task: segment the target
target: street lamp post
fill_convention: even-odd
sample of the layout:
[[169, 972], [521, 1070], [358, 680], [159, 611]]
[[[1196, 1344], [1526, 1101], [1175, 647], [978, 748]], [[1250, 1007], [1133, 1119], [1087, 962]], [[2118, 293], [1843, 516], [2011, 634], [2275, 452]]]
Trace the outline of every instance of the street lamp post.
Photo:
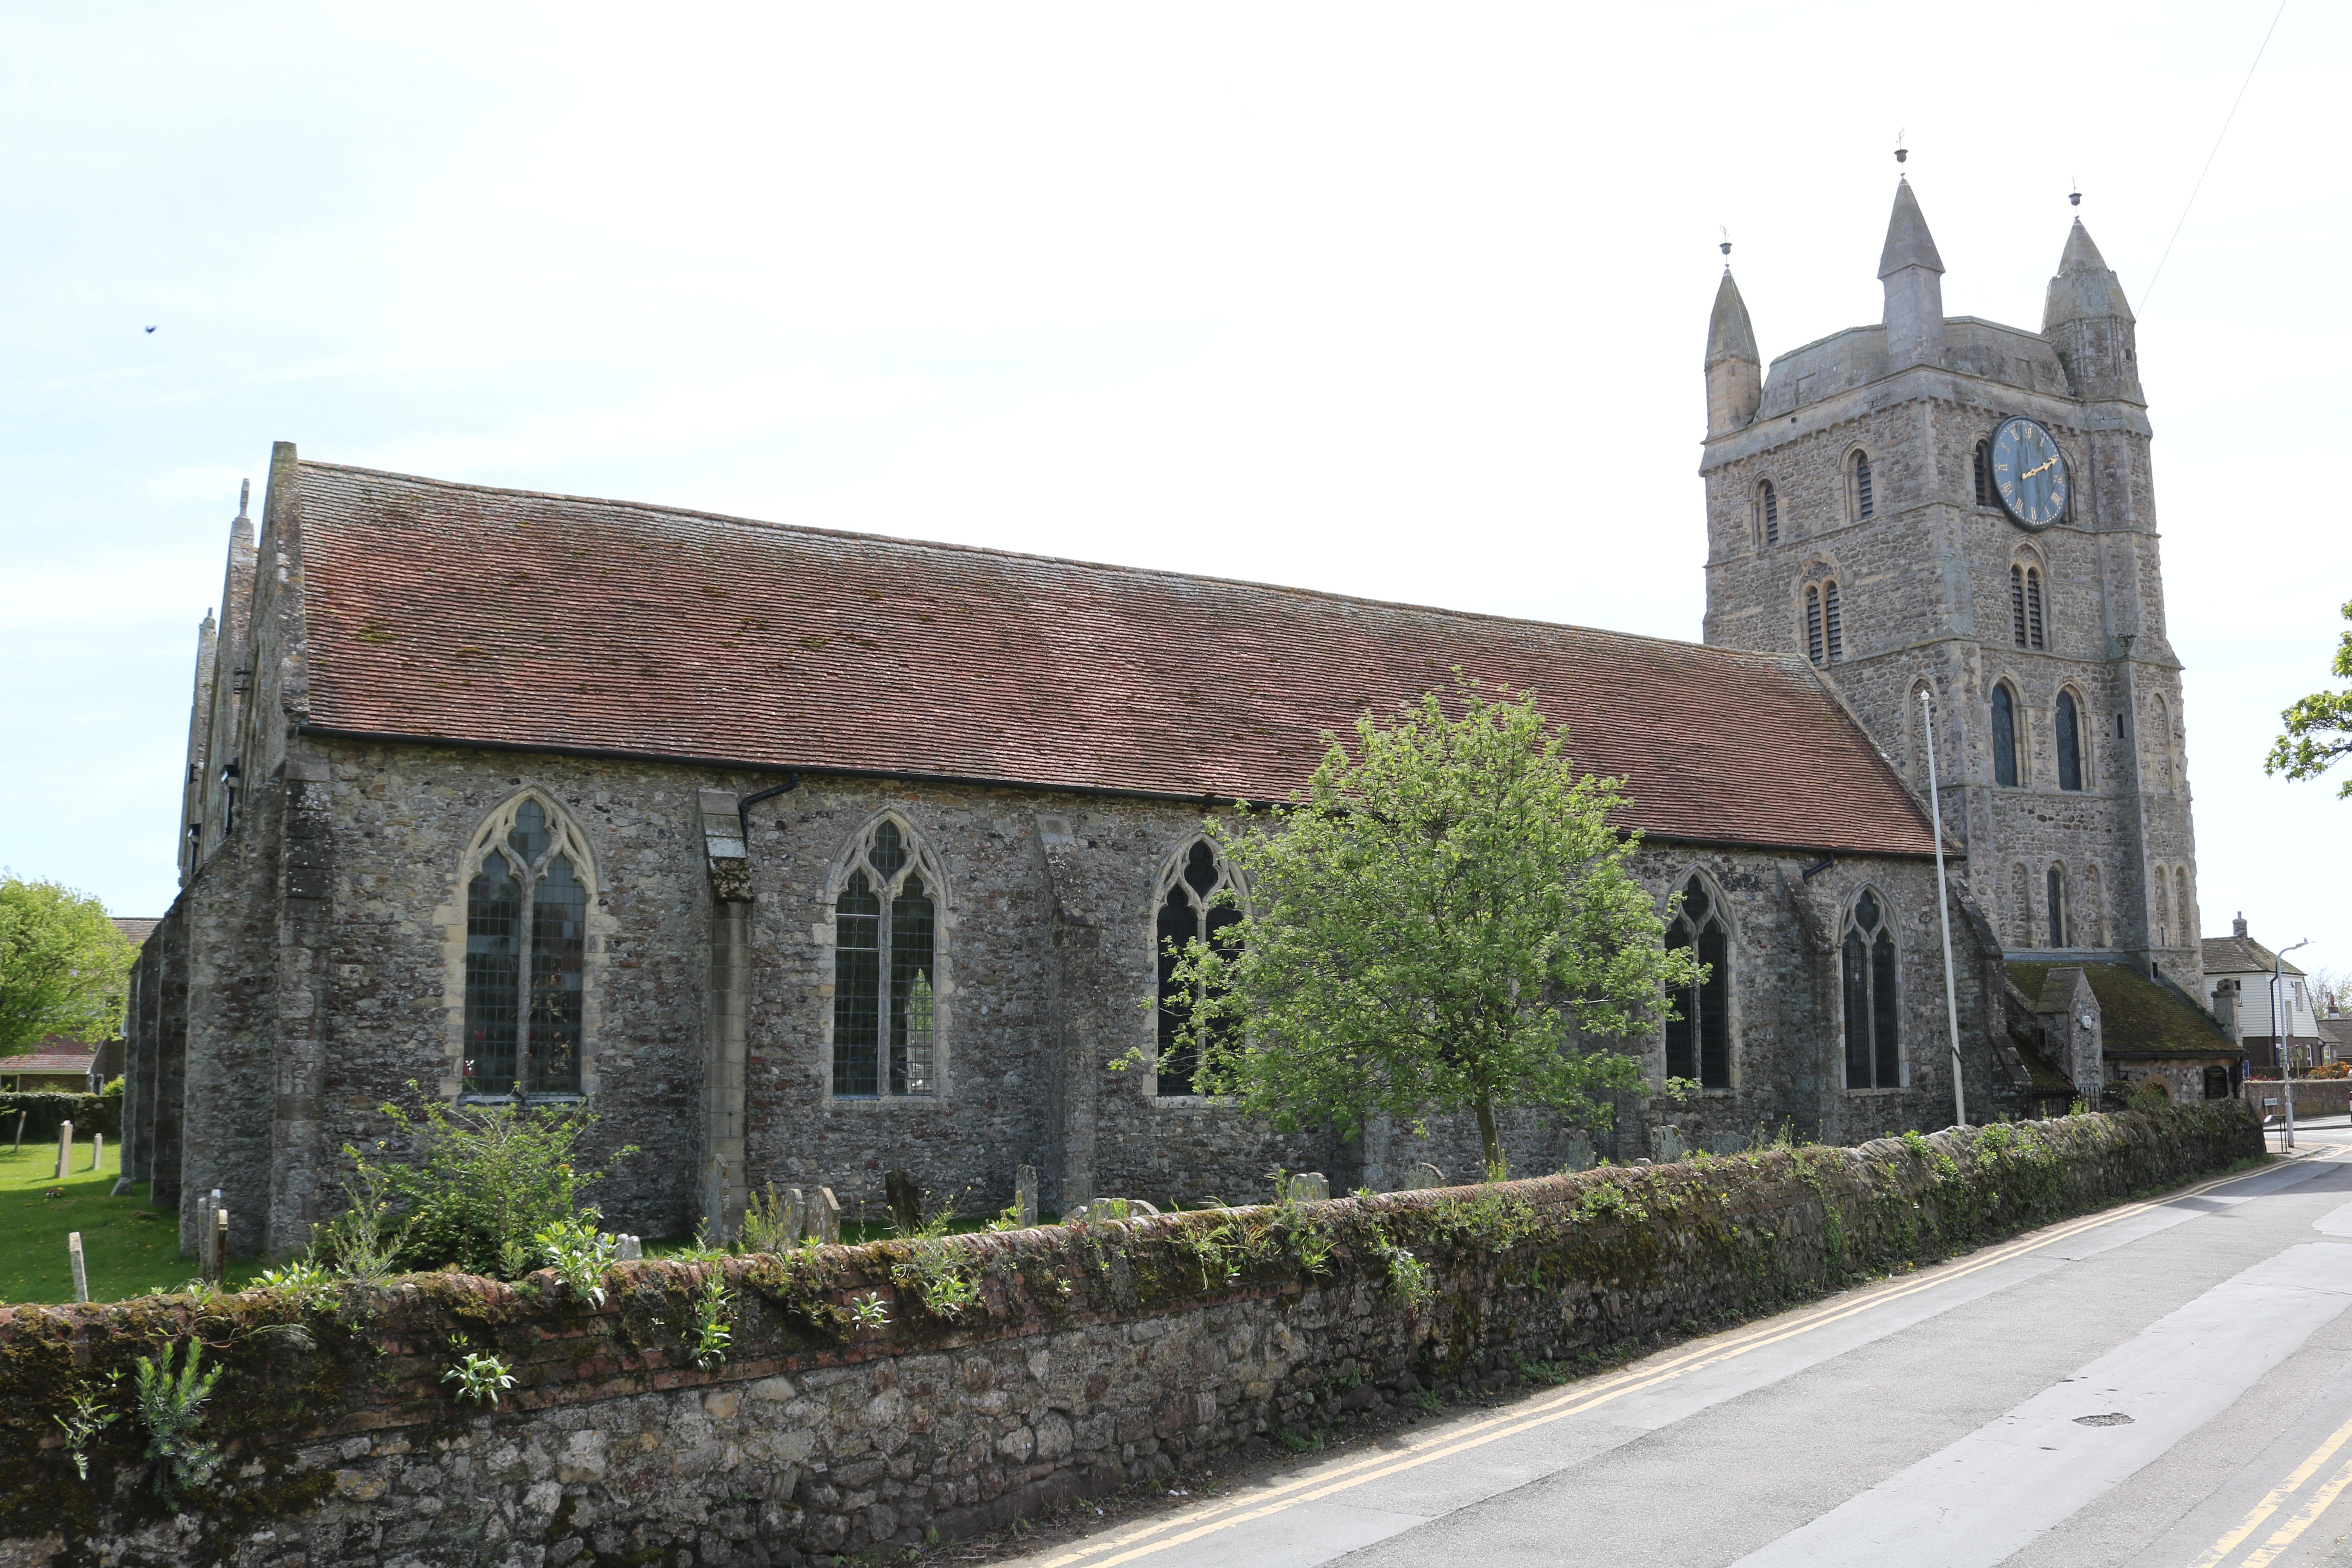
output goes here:
[[1929, 790], [1938, 891], [1938, 910], [1941, 921], [1943, 964], [1954, 1083], [1956, 1126], [1967, 1126], [1959, 1031], [1957, 1013], [1956, 983], [1952, 963], [1948, 897], [1947, 889], [1933, 725], [1934, 709], [1930, 692], [1925, 687], [1920, 690], [1929, 775]]
[[2291, 1010], [2285, 1006], [2283, 976], [2284, 953], [2309, 944], [2309, 938], [2275, 952], [2272, 995], [2275, 1042], [2281, 1065], [2284, 1116], [2283, 1133], [2283, 1148], [2294, 1148], [2293, 1086], [2290, 1034], [2292, 1018]]

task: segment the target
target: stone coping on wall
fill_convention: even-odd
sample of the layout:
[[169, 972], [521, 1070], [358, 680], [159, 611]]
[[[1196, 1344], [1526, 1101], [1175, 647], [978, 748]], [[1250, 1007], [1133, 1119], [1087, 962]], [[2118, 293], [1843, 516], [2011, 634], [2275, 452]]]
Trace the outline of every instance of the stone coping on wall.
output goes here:
[[[10, 1563], [495, 1564], [775, 1563], [989, 1529], [1072, 1498], [1166, 1477], [1256, 1436], [1312, 1430], [1429, 1385], [1496, 1385], [1527, 1363], [1554, 1363], [1763, 1311], [1832, 1288], [2261, 1155], [2260, 1128], [2239, 1101], [1878, 1140], [1857, 1149], [1790, 1148], [1500, 1184], [695, 1262], [617, 1265], [601, 1306], [573, 1300], [551, 1273], [513, 1285], [448, 1273], [332, 1289], [308, 1304], [270, 1292], [0, 1311], [0, 1562]], [[163, 1504], [127, 1390], [136, 1358], [194, 1336], [226, 1371], [203, 1430], [226, 1454], [221, 1470], [174, 1510]], [[57, 1420], [79, 1390], [125, 1414], [87, 1447], [91, 1479], [79, 1480]], [[728, 1359], [700, 1369], [688, 1352], [697, 1300], [715, 1275], [730, 1296]], [[466, 1352], [499, 1355], [518, 1379], [494, 1407], [460, 1403], [446, 1374]]]

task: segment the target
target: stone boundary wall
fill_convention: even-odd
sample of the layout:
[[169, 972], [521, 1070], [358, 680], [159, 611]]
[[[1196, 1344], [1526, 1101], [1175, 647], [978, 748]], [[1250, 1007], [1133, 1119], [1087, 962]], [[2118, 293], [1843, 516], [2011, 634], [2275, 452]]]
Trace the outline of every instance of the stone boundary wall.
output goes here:
[[[248, 1568], [494, 1563], [535, 1568], [771, 1565], [988, 1530], [1069, 1499], [1162, 1477], [1261, 1435], [1322, 1428], [1426, 1386], [1500, 1386], [1529, 1362], [1559, 1362], [1766, 1311], [1853, 1279], [2175, 1184], [2263, 1152], [2258, 1124], [2241, 1101], [2067, 1119], [1460, 1188], [727, 1259], [617, 1265], [602, 1307], [573, 1300], [551, 1273], [515, 1286], [446, 1273], [334, 1289], [305, 1303], [274, 1293], [0, 1310], [0, 1568], [231, 1563]], [[128, 1413], [89, 1446], [89, 1480], [79, 1480], [57, 1421], [77, 1390], [99, 1391], [126, 1414], [134, 1359], [194, 1332], [226, 1368], [204, 1430], [226, 1454], [213, 1481], [170, 1510], [155, 1493], [144, 1428]], [[697, 1296], [715, 1270], [734, 1295], [728, 1360], [698, 1371], [687, 1350]], [[445, 1376], [462, 1343], [511, 1363], [519, 1383], [495, 1408], [457, 1403]], [[888, 1326], [860, 1326], [852, 1305], [877, 1300]]]

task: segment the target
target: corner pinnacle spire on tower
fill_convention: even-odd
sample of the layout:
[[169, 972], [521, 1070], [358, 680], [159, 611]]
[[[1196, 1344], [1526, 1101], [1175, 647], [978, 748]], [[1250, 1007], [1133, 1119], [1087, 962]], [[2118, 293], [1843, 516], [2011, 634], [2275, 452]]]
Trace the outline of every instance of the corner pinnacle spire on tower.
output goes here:
[[1711, 313], [1705, 361], [1708, 407], [1708, 435], [1710, 438], [1744, 427], [1751, 421], [1762, 397], [1761, 363], [1748, 314], [1727, 263]]
[[2079, 216], [2073, 222], [2057, 273], [2048, 283], [2042, 331], [2056, 351], [2076, 397], [2145, 401], [2136, 370], [2136, 320], [2118, 279], [2107, 266]]
[[1887, 331], [1889, 370], [1915, 363], [1942, 363], [1947, 345], [1940, 286], [1943, 266], [1916, 197], [1906, 178], [1899, 178], [1878, 274], [1885, 289], [1884, 322]]

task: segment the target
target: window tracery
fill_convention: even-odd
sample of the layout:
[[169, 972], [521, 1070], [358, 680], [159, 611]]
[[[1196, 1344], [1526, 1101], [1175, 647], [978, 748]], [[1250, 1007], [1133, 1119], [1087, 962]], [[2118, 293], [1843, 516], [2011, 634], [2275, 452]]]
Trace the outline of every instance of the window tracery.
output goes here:
[[1175, 975], [1177, 952], [1195, 939], [1223, 946], [1226, 932], [1241, 921], [1240, 887], [1232, 869], [1206, 838], [1192, 842], [1163, 873], [1156, 899], [1155, 941], [1158, 966], [1156, 1093], [1165, 1096], [1195, 1094], [1199, 1063], [1197, 1047], [1177, 1040], [1188, 995]]
[[1852, 1089], [1895, 1088], [1901, 1084], [1900, 1012], [1896, 958], [1891, 926], [1874, 892], [1864, 890], [1850, 910], [1841, 947], [1847, 1088]]
[[835, 1010], [832, 1057], [833, 1094], [837, 1098], [933, 1097], [939, 1092], [938, 968], [940, 876], [906, 826], [887, 816], [869, 826], [849, 863], [835, 901]]
[[581, 1093], [586, 920], [592, 900], [590, 862], [566, 814], [534, 795], [519, 795], [484, 826], [467, 857], [461, 1089], [469, 1095], [568, 1095]]
[[1685, 884], [1675, 920], [1669, 924], [1664, 943], [1668, 950], [1690, 949], [1708, 972], [1706, 980], [1678, 992], [1672, 997], [1676, 1016], [1665, 1025], [1665, 1072], [1670, 1077], [1697, 1079], [1705, 1089], [1732, 1088], [1730, 1058], [1728, 932], [1719, 904], [1700, 877], [1694, 875]]

